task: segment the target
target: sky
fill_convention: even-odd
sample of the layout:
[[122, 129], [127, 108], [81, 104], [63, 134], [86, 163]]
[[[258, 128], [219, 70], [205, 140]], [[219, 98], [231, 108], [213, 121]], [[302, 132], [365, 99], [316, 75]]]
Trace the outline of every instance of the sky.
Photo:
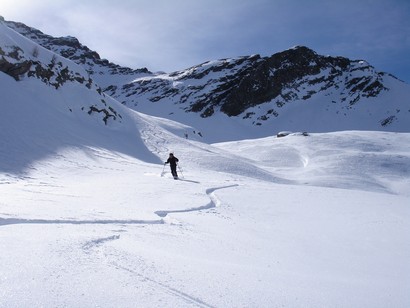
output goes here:
[[378, 70], [390, 73], [410, 84], [410, 0], [346, 0], [342, 1], [322, 0], [158, 0], [126, 0], [116, 1], [102, 0], [86, 1], [64, 0], [0, 0], [0, 15], [9, 20], [22, 22], [52, 36], [73, 36], [79, 39], [81, 43], [98, 52], [100, 56], [120, 65], [135, 68], [145, 67], [154, 72], [159, 71], [171, 72], [212, 60], [257, 54], [268, 56], [298, 45], [304, 45], [323, 55], [342, 56], [352, 59], [366, 60]]

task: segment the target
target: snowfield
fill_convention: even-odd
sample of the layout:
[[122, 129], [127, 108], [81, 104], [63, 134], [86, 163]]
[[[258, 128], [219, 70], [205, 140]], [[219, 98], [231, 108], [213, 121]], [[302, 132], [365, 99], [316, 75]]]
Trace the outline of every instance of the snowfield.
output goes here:
[[[0, 143], [0, 307], [341, 307], [410, 307], [410, 133], [363, 131], [344, 131], [304, 135], [296, 133], [280, 138], [275, 136], [212, 144], [184, 138], [185, 132], [198, 129], [180, 123], [136, 112], [98, 91], [95, 84], [87, 86], [69, 79], [57, 89], [38, 79], [24, 74], [19, 81], [0, 71], [1, 100]], [[20, 42], [21, 62], [31, 53], [34, 45], [0, 23], [0, 42], [5, 50]], [[234, 126], [223, 129], [225, 117], [209, 129], [218, 134], [220, 140], [231, 140], [233, 132], [241, 134]], [[164, 163], [171, 151], [179, 158], [179, 180], [174, 180]], [[116, 112], [117, 117], [104, 123], [100, 112], [87, 112], [91, 106], [101, 106]], [[40, 48], [39, 59], [52, 59], [52, 53]]]
[[170, 149], [175, 149], [175, 154], [180, 160], [180, 180], [172, 180], [168, 166], [145, 162], [139, 158], [101, 148], [65, 149], [52, 157], [37, 161], [23, 174], [2, 173], [0, 180], [0, 221], [1, 307], [86, 307], [405, 307], [409, 305], [410, 265], [409, 188], [410, 134], [353, 131], [302, 136], [296, 134], [281, 138], [276, 137], [208, 145], [184, 139], [153, 125], [156, 130], [144, 130], [146, 145], [164, 162]]

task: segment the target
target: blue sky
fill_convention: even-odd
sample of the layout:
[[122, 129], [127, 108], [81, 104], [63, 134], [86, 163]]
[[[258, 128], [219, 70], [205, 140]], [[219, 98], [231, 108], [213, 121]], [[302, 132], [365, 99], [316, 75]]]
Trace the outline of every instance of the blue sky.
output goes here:
[[134, 68], [146, 67], [152, 71], [173, 71], [186, 68], [210, 60], [255, 54], [266, 56], [276, 53], [297, 45], [305, 45], [320, 54], [366, 60], [378, 70], [388, 72], [410, 84], [410, 0], [345, 0], [341, 1], [325, 0], [124, 0], [115, 1], [101, 0], [88, 1], [64, 0], [0, 0], [0, 14], [7, 20], [19, 21], [54, 36], [75, 36], [84, 44], [112, 62]]

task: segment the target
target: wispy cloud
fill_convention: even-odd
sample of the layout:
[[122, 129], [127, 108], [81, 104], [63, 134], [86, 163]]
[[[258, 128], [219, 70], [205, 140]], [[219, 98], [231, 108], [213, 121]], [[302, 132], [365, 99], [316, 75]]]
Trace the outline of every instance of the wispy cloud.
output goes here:
[[100, 53], [101, 56], [119, 64], [136, 68], [145, 66], [152, 70], [173, 71], [213, 59], [258, 53], [266, 56], [296, 45], [306, 45], [319, 53], [365, 59], [379, 69], [394, 73], [410, 82], [410, 62], [407, 58], [410, 53], [410, 2], [403, 0], [350, 0], [340, 1], [314, 0], [200, 0], [196, 1], [184, 0], [126, 0], [118, 1], [100, 0], [83, 2], [43, 0], [34, 1], [26, 0], [2, 0], [0, 4], [0, 12], [6, 19], [20, 21], [55, 36], [71, 35], [76, 37], [84, 44]]

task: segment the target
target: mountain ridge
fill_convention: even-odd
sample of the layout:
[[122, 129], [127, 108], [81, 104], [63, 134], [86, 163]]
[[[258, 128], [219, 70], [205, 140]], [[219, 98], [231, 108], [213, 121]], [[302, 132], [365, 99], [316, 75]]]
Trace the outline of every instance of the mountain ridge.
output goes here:
[[410, 105], [408, 101], [410, 94], [410, 86], [399, 80], [391, 74], [380, 72], [364, 60], [352, 60], [342, 57], [323, 56], [304, 46], [297, 46], [267, 57], [255, 55], [207, 61], [187, 69], [169, 73], [152, 73], [147, 68], [135, 69], [120, 66], [101, 58], [96, 52], [83, 45], [74, 37], [55, 38], [23, 24], [10, 21], [3, 21], [7, 26], [40, 45], [60, 55], [68, 58], [84, 68], [90, 80], [94, 80], [99, 86], [102, 92], [111, 96], [131, 109], [155, 116], [171, 119], [198, 129], [186, 135], [210, 142], [224, 141], [218, 135], [218, 130], [228, 128], [231, 140], [245, 138], [268, 136], [282, 130], [297, 130], [319, 132], [356, 129], [365, 130], [410, 131]]

